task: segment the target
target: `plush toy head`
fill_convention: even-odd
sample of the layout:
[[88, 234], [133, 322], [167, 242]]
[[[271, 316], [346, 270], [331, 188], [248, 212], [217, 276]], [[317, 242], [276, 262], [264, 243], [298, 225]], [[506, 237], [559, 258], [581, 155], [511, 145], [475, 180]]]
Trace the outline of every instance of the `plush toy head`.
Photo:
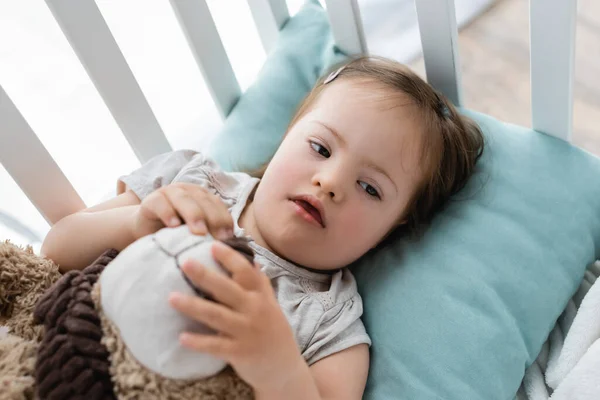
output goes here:
[[[206, 296], [188, 280], [180, 268], [186, 259], [193, 258], [198, 260], [206, 267], [222, 274], [227, 274], [214, 260], [211, 254], [211, 245], [214, 240], [210, 235], [198, 236], [191, 233], [186, 225], [175, 228], [165, 228], [151, 235], [141, 238], [122, 251], [105, 269], [100, 276], [101, 300], [103, 310], [106, 316], [119, 330], [121, 338], [131, 353], [142, 365], [160, 375], [174, 379], [201, 379], [216, 374], [226, 366], [225, 362], [210, 355], [192, 351], [183, 347], [179, 342], [179, 336], [183, 331], [205, 334], [215, 334], [215, 332], [203, 324], [188, 318], [172, 308], [168, 302], [169, 293], [175, 291], [189, 295]], [[242, 238], [228, 243], [241, 249]], [[247, 247], [246, 255], [252, 251]]]

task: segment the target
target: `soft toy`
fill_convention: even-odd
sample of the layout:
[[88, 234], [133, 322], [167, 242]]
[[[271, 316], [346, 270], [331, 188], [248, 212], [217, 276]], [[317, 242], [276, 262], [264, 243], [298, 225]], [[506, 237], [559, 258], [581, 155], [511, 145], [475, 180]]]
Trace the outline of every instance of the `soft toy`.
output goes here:
[[[0, 319], [0, 324], [8, 327], [8, 333], [0, 334], [0, 398], [35, 398], [64, 400], [73, 398], [104, 399], [253, 399], [252, 390], [225, 363], [208, 355], [190, 351], [180, 347], [177, 337], [182, 330], [211, 332], [201, 324], [190, 320], [170, 308], [167, 302], [168, 293], [175, 290], [207, 297], [190, 283], [179, 269], [180, 262], [190, 257], [198, 258], [206, 266], [225, 273], [210, 256], [211, 236], [193, 236], [185, 226], [167, 228], [134, 242], [120, 254], [115, 250], [109, 250], [83, 271], [71, 271], [61, 276], [53, 262], [34, 255], [30, 248], [23, 250], [9, 243], [0, 243]], [[252, 252], [243, 239], [232, 239], [225, 242], [252, 260]]]
[[[162, 376], [174, 379], [202, 379], [216, 374], [226, 366], [225, 362], [210, 355], [188, 350], [180, 345], [178, 337], [184, 331], [206, 334], [217, 334], [202, 323], [189, 319], [171, 307], [167, 301], [169, 293], [175, 291], [189, 295], [207, 296], [195, 287], [179, 269], [186, 259], [195, 258], [205, 266], [226, 275], [226, 273], [212, 258], [210, 249], [213, 239], [210, 235], [200, 236], [191, 234], [186, 225], [175, 228], [165, 228], [152, 235], [144, 237], [130, 245], [109, 264], [100, 277], [101, 305], [106, 316], [118, 328], [122, 340], [134, 357], [144, 366]], [[238, 238], [233, 247], [242, 249], [243, 241]], [[252, 254], [250, 248], [246, 246], [246, 254]]]

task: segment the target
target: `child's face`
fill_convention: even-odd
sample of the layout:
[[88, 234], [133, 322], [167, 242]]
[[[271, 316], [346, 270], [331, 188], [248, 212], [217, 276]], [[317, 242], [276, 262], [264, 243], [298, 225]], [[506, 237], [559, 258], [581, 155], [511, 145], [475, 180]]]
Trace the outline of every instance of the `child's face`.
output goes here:
[[[262, 238], [269, 248], [288, 260], [310, 268], [331, 269], [348, 265], [374, 247], [397, 223], [419, 181], [420, 173], [418, 166], [420, 126], [414, 114], [416, 110], [409, 100], [395, 95], [393, 100], [383, 100], [382, 88], [372, 83], [340, 81], [331, 82], [308, 113], [301, 118], [288, 133], [271, 162], [256, 192], [253, 205], [255, 222]], [[303, 211], [308, 204], [298, 200], [303, 195], [320, 202], [323, 213], [315, 218]]]

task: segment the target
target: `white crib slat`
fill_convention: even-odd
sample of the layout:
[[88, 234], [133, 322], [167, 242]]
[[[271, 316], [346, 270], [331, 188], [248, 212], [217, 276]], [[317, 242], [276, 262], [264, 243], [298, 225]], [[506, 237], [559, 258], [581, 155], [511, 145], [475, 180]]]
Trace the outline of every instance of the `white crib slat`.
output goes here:
[[85, 204], [38, 138], [1, 86], [0, 88], [0, 162], [47, 221], [52, 225], [65, 216], [85, 208]]
[[249, 5], [265, 52], [268, 54], [275, 44], [279, 31], [283, 26], [289, 17], [289, 13], [285, 0], [248, 0]]
[[171, 4], [197, 63], [204, 77], [210, 92], [223, 119], [227, 116], [241, 95], [241, 90], [236, 78], [208, 7], [205, 0], [170, 0]]
[[47, 4], [66, 37], [138, 158], [143, 163], [155, 155], [172, 150], [135, 78], [99, 10], [94, 0], [46, 0]]
[[327, 10], [330, 23], [336, 44], [345, 53], [349, 55], [364, 55], [368, 54], [368, 50], [366, 42], [359, 8], [357, 0], [326, 0]]
[[532, 110], [532, 121], [534, 129], [568, 141], [571, 141], [572, 122], [576, 16], [577, 5], [575, 0], [530, 0], [530, 39]]
[[427, 81], [435, 88], [444, 94], [451, 101], [458, 106], [462, 105], [462, 94], [460, 66], [458, 48], [458, 35], [455, 11], [454, 0], [416, 0], [416, 6], [421, 39], [426, 70]]

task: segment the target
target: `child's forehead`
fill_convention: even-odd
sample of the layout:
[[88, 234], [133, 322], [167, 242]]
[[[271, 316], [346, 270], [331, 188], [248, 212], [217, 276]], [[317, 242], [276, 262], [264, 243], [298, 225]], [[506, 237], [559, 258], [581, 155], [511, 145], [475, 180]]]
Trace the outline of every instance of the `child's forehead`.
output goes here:
[[[378, 112], [381, 114], [391, 114], [385, 117], [393, 116], [406, 118], [414, 115], [418, 112], [418, 107], [415, 100], [398, 88], [393, 88], [376, 81], [361, 79], [346, 80], [340, 79], [326, 85], [310, 109], [313, 110], [317, 109], [331, 113], [342, 112], [346, 110], [353, 112], [356, 117], [360, 117], [363, 113], [355, 111]], [[396, 111], [391, 113], [386, 112], [391, 110]]]
[[[422, 118], [417, 105], [409, 96], [398, 89], [394, 89], [377, 82], [361, 80], [361, 81], [337, 80], [326, 86], [306, 116], [320, 121], [326, 124], [340, 125], [340, 130], [354, 130], [358, 129], [370, 131], [374, 129], [394, 131], [421, 130]], [[342, 125], [348, 129], [341, 129]]]

